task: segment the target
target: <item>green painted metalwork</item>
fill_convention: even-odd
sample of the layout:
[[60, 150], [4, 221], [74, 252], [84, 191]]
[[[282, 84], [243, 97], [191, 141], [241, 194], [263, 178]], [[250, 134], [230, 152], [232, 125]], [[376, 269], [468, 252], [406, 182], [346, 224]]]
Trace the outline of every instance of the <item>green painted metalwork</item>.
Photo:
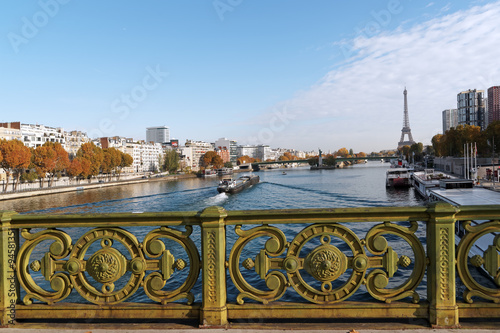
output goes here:
[[[462, 316], [479, 318], [498, 317], [500, 313], [500, 289], [482, 286], [470, 272], [472, 266], [484, 268], [500, 286], [500, 236], [496, 236], [483, 255], [470, 256], [472, 246], [483, 236], [500, 232], [500, 206], [453, 207], [447, 204], [435, 204], [427, 207], [401, 207], [228, 211], [218, 207], [210, 207], [201, 212], [76, 215], [53, 216], [47, 215], [19, 215], [12, 212], [1, 212], [0, 248], [1, 280], [0, 297], [1, 325], [13, 326], [16, 319], [31, 318], [84, 318], [89, 314], [98, 318], [198, 318], [204, 327], [225, 326], [234, 318], [251, 318], [257, 316], [268, 318], [329, 318], [333, 316], [349, 318], [376, 318], [382, 315], [387, 318], [427, 318], [434, 327], [457, 327]], [[455, 227], [459, 220], [465, 222], [465, 233], [455, 251]], [[348, 299], [364, 287], [372, 299], [354, 303]], [[463, 301], [456, 297], [455, 271], [466, 288]], [[304, 302], [279, 302], [286, 291], [295, 292]], [[227, 302], [227, 283], [233, 284], [239, 292], [234, 303]], [[354, 224], [374, 222], [364, 234], [356, 234], [351, 228]], [[255, 286], [245, 280], [248, 270], [253, 271], [264, 283]], [[141, 291], [152, 301], [148, 303], [133, 303], [129, 298]], [[296, 235], [285, 234], [279, 227], [283, 224], [297, 224]], [[201, 299], [195, 299], [192, 289], [199, 280], [200, 272], [202, 287]], [[141, 238], [133, 234], [134, 227], [154, 227]], [[416, 293], [426, 275], [427, 298], [423, 299]], [[235, 232], [236, 241], [226, 253], [226, 234]], [[75, 289], [83, 303], [67, 303], [68, 296]], [[407, 273], [404, 280], [396, 285], [393, 281], [402, 269]], [[423, 244], [416, 235], [422, 227], [428, 237]], [[34, 251], [45, 247], [42, 258], [32, 258]], [[174, 257], [173, 245], [184, 251], [181, 258]], [[42, 287], [38, 279], [32, 278], [36, 273], [48, 282]], [[485, 221], [476, 226], [470, 225], [472, 220]], [[193, 238], [194, 230], [201, 233], [200, 237]], [[170, 281], [177, 281], [174, 288]]]

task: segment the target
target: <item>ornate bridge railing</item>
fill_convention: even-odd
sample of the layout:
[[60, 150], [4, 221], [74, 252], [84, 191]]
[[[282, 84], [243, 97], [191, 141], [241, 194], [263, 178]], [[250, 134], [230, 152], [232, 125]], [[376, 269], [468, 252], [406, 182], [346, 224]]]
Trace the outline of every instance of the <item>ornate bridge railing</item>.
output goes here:
[[[393, 318], [426, 319], [435, 327], [455, 327], [462, 318], [498, 318], [500, 314], [500, 235], [500, 206], [455, 207], [440, 203], [425, 207], [398, 207], [241, 211], [226, 211], [219, 207], [211, 207], [199, 212], [75, 215], [20, 215], [13, 212], [1, 212], [0, 251], [0, 297], [1, 325], [10, 327], [25, 319], [83, 319], [87, 318], [168, 319], [197, 319], [201, 326], [223, 326], [234, 320], [256, 318]], [[486, 238], [491, 240], [487, 251], [472, 256], [473, 246]], [[474, 266], [481, 267], [491, 275], [491, 280], [477, 277]], [[460, 220], [464, 228], [460, 242], [456, 247], [455, 230]], [[470, 221], [484, 221], [475, 227]]]

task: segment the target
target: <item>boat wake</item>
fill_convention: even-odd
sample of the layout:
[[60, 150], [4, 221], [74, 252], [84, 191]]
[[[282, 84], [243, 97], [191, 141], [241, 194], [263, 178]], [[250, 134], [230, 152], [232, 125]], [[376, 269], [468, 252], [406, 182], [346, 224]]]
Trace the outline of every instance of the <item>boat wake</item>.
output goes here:
[[220, 193], [216, 195], [208, 198], [204, 200], [204, 204], [208, 206], [212, 206], [221, 205], [226, 201], [228, 200], [229, 196], [225, 193]]
[[333, 198], [337, 200], [341, 200], [345, 202], [355, 206], [358, 204], [366, 204], [372, 206], [382, 206], [387, 204], [383, 201], [367, 200], [363, 199], [359, 197], [355, 197], [341, 194], [340, 193], [330, 192], [314, 189], [305, 188], [291, 185], [288, 185], [271, 182], [261, 182], [285, 188], [293, 189], [316, 194]]

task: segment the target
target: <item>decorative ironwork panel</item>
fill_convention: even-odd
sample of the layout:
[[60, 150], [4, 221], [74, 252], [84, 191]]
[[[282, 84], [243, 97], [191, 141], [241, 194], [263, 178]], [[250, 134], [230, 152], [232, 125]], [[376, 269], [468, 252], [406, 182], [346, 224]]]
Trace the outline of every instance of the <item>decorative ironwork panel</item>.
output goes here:
[[[457, 270], [461, 280], [467, 289], [464, 293], [464, 298], [467, 303], [473, 303], [472, 297], [476, 296], [485, 299], [500, 303], [500, 289], [495, 289], [487, 287], [481, 284], [472, 276], [468, 266], [468, 262], [478, 268], [482, 267], [493, 279], [496, 285], [500, 287], [500, 233], [500, 221], [494, 220], [473, 226], [471, 221], [462, 222], [465, 233], [460, 242], [457, 248]], [[478, 240], [484, 236], [491, 239], [491, 243], [482, 255], [477, 254], [469, 259], [469, 254], [472, 248]]]
[[[235, 232], [239, 237], [232, 249], [229, 260], [229, 269], [232, 280], [240, 292], [237, 298], [238, 304], [243, 304], [245, 298], [256, 300], [265, 304], [281, 298], [288, 287], [292, 287], [303, 298], [316, 304], [328, 304], [340, 302], [352, 296], [363, 283], [374, 298], [388, 303], [407, 297], [412, 297], [415, 303], [420, 300], [415, 290], [422, 280], [425, 273], [426, 260], [423, 246], [415, 235], [418, 226], [417, 222], [411, 222], [410, 228], [386, 222], [375, 226], [367, 232], [365, 239], [361, 240], [347, 227], [338, 223], [326, 224], [316, 224], [306, 227], [288, 243], [282, 231], [277, 228], [265, 225], [248, 230], [242, 230], [240, 225], [236, 227]], [[254, 260], [249, 258], [242, 262], [243, 267], [250, 270], [254, 269], [270, 290], [260, 290], [250, 285], [244, 278], [240, 270], [240, 259], [243, 248], [251, 241], [260, 237], [269, 237], [263, 249], [258, 252]], [[409, 267], [413, 261], [407, 256], [398, 257], [384, 236], [389, 234], [401, 238], [410, 248], [413, 253], [414, 260], [412, 274], [402, 284], [394, 288], [386, 289], [390, 278], [394, 276], [399, 267]], [[312, 277], [320, 286], [313, 285], [307, 276]], [[367, 275], [367, 270], [375, 268]], [[286, 256], [281, 257], [286, 249]], [[286, 276], [281, 271], [286, 271]]]
[[[21, 233], [25, 240], [19, 251], [17, 261], [17, 275], [21, 286], [26, 292], [23, 302], [29, 306], [35, 299], [50, 304], [64, 300], [74, 289], [89, 302], [100, 305], [108, 305], [123, 302], [133, 295], [143, 285], [146, 295], [153, 300], [165, 304], [185, 297], [190, 305], [194, 301], [194, 297], [190, 291], [196, 281], [200, 271], [200, 260], [198, 250], [190, 238], [192, 229], [189, 225], [184, 232], [164, 227], [153, 230], [146, 235], [141, 244], [132, 233], [121, 228], [95, 228], [85, 233], [73, 244], [70, 236], [63, 231], [54, 229], [44, 230], [33, 234], [27, 229], [23, 229]], [[175, 290], [163, 290], [167, 280], [170, 279], [175, 270], [182, 270], [188, 265], [184, 260], [175, 258], [160, 239], [170, 239], [182, 246], [189, 258], [189, 271], [186, 281]], [[41, 260], [35, 260], [29, 263], [32, 252], [43, 241], [53, 241]], [[50, 282], [51, 291], [45, 290], [36, 283], [31, 275], [30, 271], [35, 272], [40, 271], [45, 279]], [[147, 276], [145, 271], [154, 271]]]

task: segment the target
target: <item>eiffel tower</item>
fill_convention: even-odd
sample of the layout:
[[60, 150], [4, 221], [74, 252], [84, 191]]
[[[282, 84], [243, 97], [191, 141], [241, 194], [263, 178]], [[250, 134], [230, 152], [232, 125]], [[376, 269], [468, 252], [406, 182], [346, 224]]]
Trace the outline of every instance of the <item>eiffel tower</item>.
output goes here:
[[[405, 89], [403, 93], [404, 95], [404, 119], [401, 137], [399, 142], [398, 144], [398, 148], [402, 147], [407, 145], [410, 146], [415, 143], [415, 142], [412, 137], [411, 131], [409, 123], [408, 109], [407, 102], [407, 91], [405, 86]], [[405, 134], [408, 135], [408, 140], [404, 141]]]

